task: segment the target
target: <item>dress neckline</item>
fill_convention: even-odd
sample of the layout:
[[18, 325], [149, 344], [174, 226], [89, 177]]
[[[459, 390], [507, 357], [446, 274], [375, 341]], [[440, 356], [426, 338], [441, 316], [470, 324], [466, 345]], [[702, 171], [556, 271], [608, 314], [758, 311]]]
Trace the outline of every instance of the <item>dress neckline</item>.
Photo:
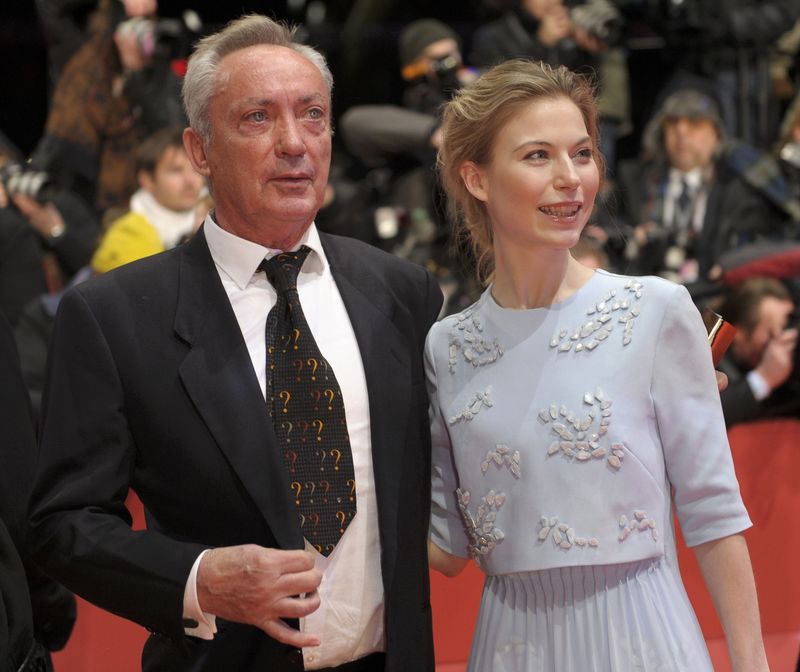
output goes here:
[[565, 299], [558, 301], [546, 306], [523, 309], [509, 308], [504, 307], [497, 303], [491, 292], [493, 285], [491, 284], [485, 289], [479, 301], [479, 305], [489, 312], [489, 314], [497, 316], [528, 316], [539, 315], [553, 311], [560, 311], [566, 309], [577, 301], [597, 283], [600, 276], [609, 274], [601, 269], [597, 269], [589, 279], [571, 295]]

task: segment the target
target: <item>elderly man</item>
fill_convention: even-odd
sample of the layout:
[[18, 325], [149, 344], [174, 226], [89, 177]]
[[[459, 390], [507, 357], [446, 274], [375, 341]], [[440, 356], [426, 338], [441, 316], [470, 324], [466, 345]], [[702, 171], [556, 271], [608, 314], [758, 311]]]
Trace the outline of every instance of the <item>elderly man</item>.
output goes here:
[[[261, 16], [249, 16], [202, 40], [192, 56], [184, 84], [184, 100], [190, 124], [183, 138], [194, 167], [207, 178], [216, 207], [189, 243], [85, 282], [63, 298], [55, 330], [41, 444], [41, 460], [31, 510], [31, 534], [40, 564], [74, 590], [103, 607], [143, 624], [153, 632], [142, 656], [146, 670], [433, 670], [426, 548], [429, 502], [429, 435], [421, 353], [425, 335], [440, 310], [441, 293], [428, 272], [358, 242], [318, 233], [312, 221], [323, 200], [331, 153], [331, 76], [320, 53], [292, 42], [291, 31]], [[123, 503], [130, 486], [146, 506], [147, 531], [133, 532]]]

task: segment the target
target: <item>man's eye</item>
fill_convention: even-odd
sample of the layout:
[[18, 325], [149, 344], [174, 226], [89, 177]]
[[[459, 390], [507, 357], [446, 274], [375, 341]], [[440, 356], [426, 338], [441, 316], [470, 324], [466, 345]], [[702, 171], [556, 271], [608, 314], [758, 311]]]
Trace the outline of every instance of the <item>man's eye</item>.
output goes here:
[[309, 118], [315, 120], [324, 119], [324, 111], [319, 108], [312, 108], [308, 112]]
[[265, 120], [266, 116], [263, 111], [254, 111], [248, 115], [249, 120], [256, 122], [261, 122]]

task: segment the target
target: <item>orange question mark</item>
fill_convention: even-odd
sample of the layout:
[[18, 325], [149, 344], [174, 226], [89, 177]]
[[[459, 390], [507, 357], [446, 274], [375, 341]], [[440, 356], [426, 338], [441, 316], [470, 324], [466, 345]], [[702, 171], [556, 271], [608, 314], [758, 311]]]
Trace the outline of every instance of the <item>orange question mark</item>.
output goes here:
[[341, 452], [337, 449], [331, 449], [330, 453], [335, 459], [335, 464], [334, 469], [337, 470], [339, 469], [338, 464], [341, 458]]
[[320, 419], [316, 419], [312, 421], [311, 426], [317, 430], [317, 441], [321, 441], [320, 435], [322, 432], [324, 426], [324, 422]]
[[356, 484], [354, 479], [349, 479], [346, 481], [346, 485], [348, 485], [351, 489], [350, 493], [351, 497], [351, 501], [352, 500], [352, 496], [355, 492]]
[[299, 498], [302, 487], [301, 483], [295, 481], [290, 484], [290, 489], [294, 490], [296, 485], [296, 487], [297, 491], [295, 495], [296, 499], [296, 504], [299, 504]]
[[328, 400], [328, 410], [332, 410], [332, 406], [331, 405], [335, 397], [335, 392], [331, 389], [327, 389], [323, 392]]
[[316, 371], [318, 367], [318, 361], [314, 358], [309, 358], [306, 363], [308, 366], [312, 367], [312, 375], [311, 380], [314, 381], [316, 380]]
[[284, 390], [279, 393], [279, 397], [284, 403], [283, 413], [287, 413], [288, 411], [286, 407], [288, 405], [291, 395], [289, 391]]
[[295, 329], [293, 330], [294, 340], [294, 348], [295, 350], [299, 349], [298, 342], [301, 333], [299, 329]]
[[340, 527], [340, 531], [343, 531], [342, 525], [343, 526], [346, 519], [346, 514], [342, 511], [336, 511], [336, 516], [339, 521]]

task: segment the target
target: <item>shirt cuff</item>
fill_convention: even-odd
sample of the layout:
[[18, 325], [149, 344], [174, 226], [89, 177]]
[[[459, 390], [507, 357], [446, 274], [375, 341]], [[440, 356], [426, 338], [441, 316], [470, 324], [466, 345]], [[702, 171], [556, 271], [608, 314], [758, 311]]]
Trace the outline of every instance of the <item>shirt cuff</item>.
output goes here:
[[203, 612], [200, 606], [197, 591], [197, 575], [201, 558], [211, 549], [206, 549], [197, 558], [192, 567], [185, 587], [183, 605], [183, 614], [184, 624], [191, 622], [192, 627], [183, 627], [186, 635], [208, 640], [212, 640], [217, 631], [215, 615]]
[[752, 370], [747, 374], [746, 378], [749, 386], [756, 400], [761, 401], [767, 398], [771, 391], [769, 385], [757, 370]]

